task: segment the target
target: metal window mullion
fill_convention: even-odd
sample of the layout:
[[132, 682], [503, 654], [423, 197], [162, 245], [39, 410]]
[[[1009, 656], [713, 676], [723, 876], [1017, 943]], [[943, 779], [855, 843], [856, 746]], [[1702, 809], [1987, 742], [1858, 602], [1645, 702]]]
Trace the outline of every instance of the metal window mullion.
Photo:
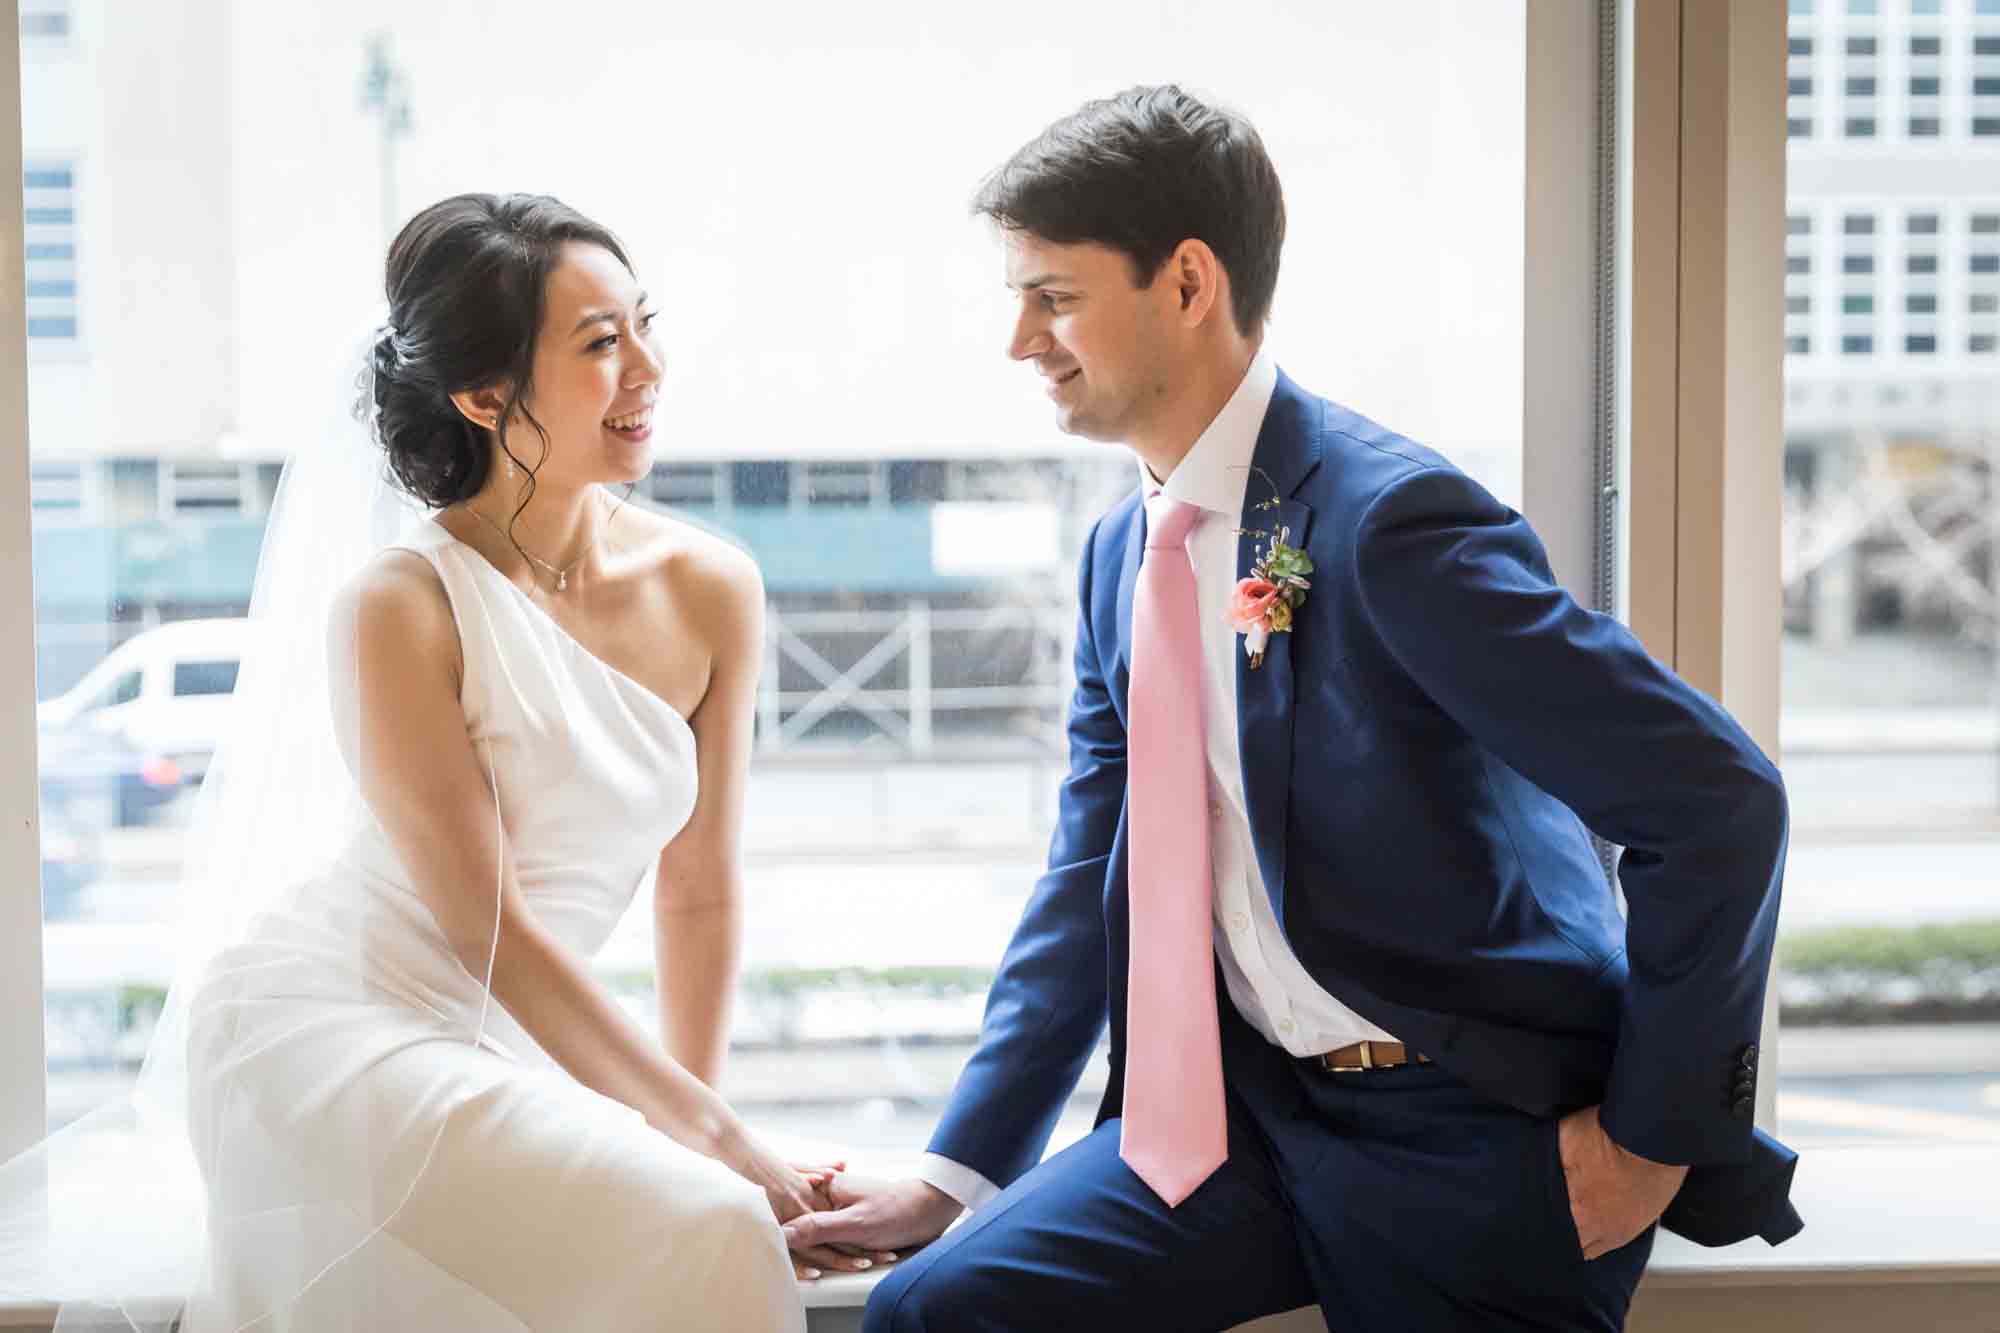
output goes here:
[[[1620, 212], [1619, 131], [1621, 97], [1619, 0], [1598, 0], [1599, 72], [1597, 103], [1596, 349], [1593, 374], [1595, 401], [1593, 478], [1596, 493], [1591, 574], [1591, 605], [1606, 615], [1621, 617], [1618, 574], [1621, 542], [1621, 489], [1619, 437], [1619, 306], [1618, 255]], [[1594, 834], [1592, 840], [1604, 872], [1615, 888], [1619, 847]]]

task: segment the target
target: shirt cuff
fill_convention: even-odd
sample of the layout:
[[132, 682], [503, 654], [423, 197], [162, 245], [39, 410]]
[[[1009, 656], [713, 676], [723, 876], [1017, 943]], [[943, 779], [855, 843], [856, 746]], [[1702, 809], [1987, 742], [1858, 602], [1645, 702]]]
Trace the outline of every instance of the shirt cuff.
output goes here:
[[970, 1211], [978, 1209], [998, 1195], [1001, 1190], [980, 1173], [958, 1162], [934, 1153], [924, 1153], [917, 1177], [948, 1195]]

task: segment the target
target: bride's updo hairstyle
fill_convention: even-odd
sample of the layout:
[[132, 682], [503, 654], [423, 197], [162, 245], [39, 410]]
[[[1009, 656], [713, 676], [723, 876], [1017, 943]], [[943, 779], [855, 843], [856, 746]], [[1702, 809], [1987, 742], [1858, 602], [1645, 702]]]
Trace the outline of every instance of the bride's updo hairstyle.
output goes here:
[[[465, 500], [481, 490], [493, 462], [492, 445], [517, 416], [531, 425], [542, 440], [543, 454], [531, 466], [508, 450], [508, 457], [528, 475], [526, 504], [549, 446], [548, 434], [525, 406], [544, 308], [546, 280], [568, 242], [600, 245], [631, 270], [628, 254], [610, 231], [548, 195], [463, 194], [436, 203], [410, 219], [388, 250], [385, 281], [389, 318], [374, 342], [372, 386], [374, 429], [398, 486], [434, 510]], [[450, 395], [503, 383], [510, 387], [497, 432], [478, 427], [455, 408]]]

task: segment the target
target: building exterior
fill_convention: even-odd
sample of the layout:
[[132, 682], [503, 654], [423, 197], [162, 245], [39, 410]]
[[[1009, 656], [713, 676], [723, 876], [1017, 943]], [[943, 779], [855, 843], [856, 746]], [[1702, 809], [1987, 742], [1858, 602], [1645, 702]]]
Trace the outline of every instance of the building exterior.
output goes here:
[[1838, 645], [1860, 632], [1900, 630], [1995, 642], [1994, 455], [2000, 435], [2000, 0], [1789, 0], [1787, 269], [1785, 299], [1788, 452], [1787, 599], [1789, 621], [1821, 643]]

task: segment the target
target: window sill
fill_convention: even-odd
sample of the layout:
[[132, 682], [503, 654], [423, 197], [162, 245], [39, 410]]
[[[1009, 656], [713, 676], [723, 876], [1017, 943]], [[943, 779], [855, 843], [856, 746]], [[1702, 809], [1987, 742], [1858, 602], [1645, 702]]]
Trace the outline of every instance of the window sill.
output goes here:
[[[1755, 1241], [1724, 1249], [1704, 1249], [1670, 1236], [1661, 1237], [1627, 1325], [1635, 1333], [1754, 1327], [1765, 1333], [1810, 1329], [1831, 1333], [1844, 1329], [1989, 1327], [2000, 1307], [2000, 1212], [1990, 1202], [2000, 1195], [2000, 1147], [1985, 1145], [1916, 1146], [1858, 1144], [1803, 1153], [1793, 1194], [1808, 1228], [1785, 1246], [1772, 1248]], [[812, 1333], [843, 1333], [859, 1328], [861, 1311], [880, 1274], [829, 1277], [802, 1289]], [[47, 1329], [54, 1310], [45, 1302], [0, 1299], [0, 1333]], [[1323, 1327], [1313, 1310], [1300, 1310], [1243, 1326], [1243, 1333], [1317, 1333]]]

